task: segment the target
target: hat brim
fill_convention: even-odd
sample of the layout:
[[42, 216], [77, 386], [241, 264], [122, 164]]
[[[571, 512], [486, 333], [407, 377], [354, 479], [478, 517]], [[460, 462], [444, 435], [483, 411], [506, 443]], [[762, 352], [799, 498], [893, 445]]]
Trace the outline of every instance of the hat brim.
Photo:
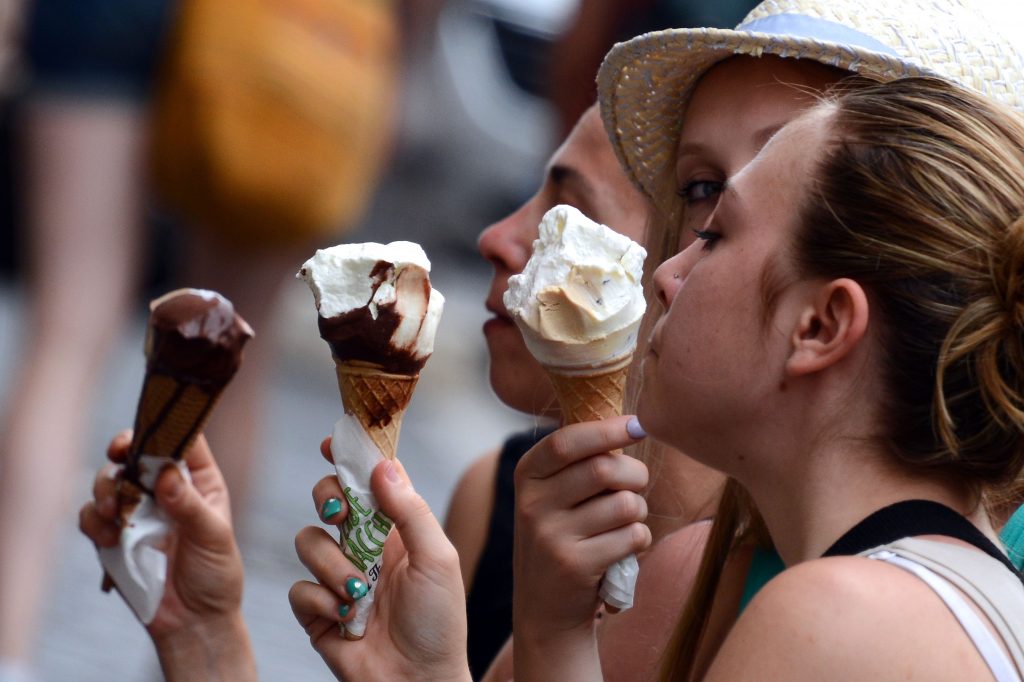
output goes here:
[[598, 91], [602, 118], [616, 155], [631, 181], [659, 207], [665, 208], [665, 198], [657, 196], [657, 189], [664, 180], [666, 172], [673, 171], [683, 112], [695, 84], [704, 73], [719, 61], [735, 55], [758, 57], [768, 54], [784, 58], [809, 59], [883, 82], [919, 75], [936, 75], [920, 65], [896, 56], [854, 46], [803, 37], [722, 29], [698, 28], [694, 29], [673, 29], [645, 34], [614, 46], [605, 59], [598, 73]]

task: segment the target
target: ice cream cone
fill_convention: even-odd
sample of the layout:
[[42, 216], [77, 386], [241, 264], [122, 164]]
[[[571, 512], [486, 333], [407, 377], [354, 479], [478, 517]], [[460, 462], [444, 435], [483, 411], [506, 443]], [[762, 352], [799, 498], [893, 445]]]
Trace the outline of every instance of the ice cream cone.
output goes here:
[[165, 374], [153, 373], [145, 377], [137, 410], [132, 448], [132, 452], [179, 459], [203, 428], [225, 385], [200, 386]]
[[366, 432], [387, 459], [395, 459], [402, 420], [419, 378], [418, 374], [408, 375], [388, 373], [366, 363], [336, 361], [336, 372], [344, 410], [358, 419]]
[[626, 381], [632, 355], [630, 354], [604, 366], [588, 368], [584, 370], [571, 370], [549, 367], [545, 368], [554, 386], [565, 424], [600, 420], [621, 415]]

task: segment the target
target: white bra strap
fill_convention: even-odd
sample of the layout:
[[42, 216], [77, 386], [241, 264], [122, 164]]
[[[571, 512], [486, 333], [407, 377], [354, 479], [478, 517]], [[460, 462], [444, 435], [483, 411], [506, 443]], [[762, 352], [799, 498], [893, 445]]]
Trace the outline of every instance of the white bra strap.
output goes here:
[[927, 584], [942, 600], [957, 619], [985, 661], [997, 682], [1022, 682], [1014, 664], [1007, 656], [991, 631], [958, 591], [945, 579], [922, 565], [888, 550], [882, 550], [867, 556], [871, 559], [881, 560], [899, 567], [915, 575]]

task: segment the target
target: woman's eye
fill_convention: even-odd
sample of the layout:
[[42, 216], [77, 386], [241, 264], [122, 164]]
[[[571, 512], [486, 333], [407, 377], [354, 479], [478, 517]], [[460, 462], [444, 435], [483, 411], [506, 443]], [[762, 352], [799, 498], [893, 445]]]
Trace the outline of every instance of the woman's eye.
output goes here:
[[723, 185], [721, 181], [701, 180], [695, 180], [686, 184], [679, 192], [679, 196], [688, 204], [692, 204], [716, 197], [721, 192]]

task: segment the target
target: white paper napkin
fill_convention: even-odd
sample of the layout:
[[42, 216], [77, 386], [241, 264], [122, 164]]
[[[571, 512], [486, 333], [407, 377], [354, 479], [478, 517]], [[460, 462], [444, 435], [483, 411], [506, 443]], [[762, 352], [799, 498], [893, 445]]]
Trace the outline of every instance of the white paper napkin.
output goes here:
[[[99, 549], [100, 562], [117, 586], [118, 590], [144, 624], [150, 624], [162, 599], [166, 581], [167, 557], [160, 548], [171, 529], [171, 521], [150, 495], [143, 493], [142, 499], [125, 521], [119, 544], [113, 547]], [[187, 467], [183, 461], [175, 462], [172, 458], [142, 455], [140, 459], [140, 483], [151, 490], [160, 474], [166, 466], [177, 466], [186, 480], [191, 480]]]

